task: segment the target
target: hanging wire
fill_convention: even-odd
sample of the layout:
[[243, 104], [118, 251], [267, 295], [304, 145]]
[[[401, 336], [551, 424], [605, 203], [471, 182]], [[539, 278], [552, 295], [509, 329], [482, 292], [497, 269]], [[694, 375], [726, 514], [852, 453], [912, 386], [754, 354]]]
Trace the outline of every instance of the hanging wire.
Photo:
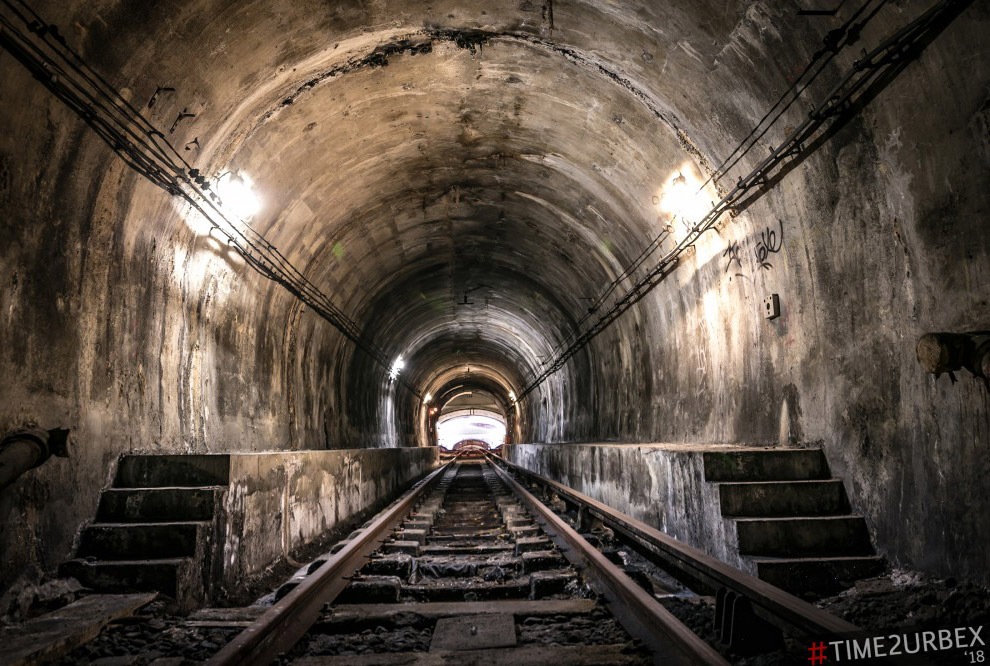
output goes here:
[[776, 168], [786, 165], [796, 165], [825, 142], [833, 128], [839, 126], [894, 78], [950, 22], [974, 0], [939, 0], [927, 11], [888, 37], [868, 53], [864, 53], [813, 109], [802, 123], [746, 176], [739, 178], [731, 190], [697, 223], [689, 229], [685, 237], [597, 318], [593, 324], [573, 337], [573, 341], [544, 364], [545, 369], [516, 396], [519, 402], [564, 365], [575, 354], [673, 272], [682, 257], [704, 233], [714, 227], [724, 213], [740, 211], [751, 204], [773, 185], [771, 178], [782, 178], [787, 172]]
[[[44, 85], [95, 131], [127, 165], [170, 194], [181, 198], [223, 236], [234, 251], [255, 271], [280, 285], [336, 328], [349, 340], [386, 370], [391, 370], [391, 362], [382, 349], [364, 337], [358, 324], [348, 317], [335, 303], [288, 260], [280, 250], [248, 225], [231, 217], [223, 210], [221, 198], [212, 190], [210, 182], [182, 156], [161, 132], [112, 86], [89, 66], [66, 42], [56, 26], [45, 22], [24, 0], [0, 0], [0, 4], [8, 13], [0, 13], [0, 44]], [[419, 397], [419, 392], [401, 377], [399, 383]]]
[[[700, 193], [710, 182], [716, 182], [737, 164], [775, 124], [821, 74], [839, 52], [858, 41], [862, 29], [880, 10], [888, 0], [880, 0], [864, 19], [857, 23], [857, 19], [865, 13], [874, 0], [867, 0], [839, 27], [828, 32], [823, 39], [823, 45], [812, 57], [799, 75], [750, 131], [698, 189]], [[819, 67], [802, 83], [803, 79], [814, 69], [817, 62]]]
[[[715, 182], [734, 167], [780, 119], [822, 73], [840, 51], [858, 41], [862, 29], [878, 12], [888, 0], [866, 0], [841, 26], [828, 32], [822, 40], [822, 47], [812, 55], [811, 59], [787, 89], [697, 190], [700, 194], [709, 183]], [[571, 332], [557, 343], [551, 350], [550, 358], [541, 365], [545, 366], [552, 363], [557, 352], [569, 345], [581, 334], [581, 328], [602, 306], [608, 297], [650, 257], [670, 234], [672, 224], [676, 220], [672, 219], [666, 226], [619, 275], [608, 284], [600, 295], [575, 324]], [[841, 0], [836, 11], [847, 1]]]

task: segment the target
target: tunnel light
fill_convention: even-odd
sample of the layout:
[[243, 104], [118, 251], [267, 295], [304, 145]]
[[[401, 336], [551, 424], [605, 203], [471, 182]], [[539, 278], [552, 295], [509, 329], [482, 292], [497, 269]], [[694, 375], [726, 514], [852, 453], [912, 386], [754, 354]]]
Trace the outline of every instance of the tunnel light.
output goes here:
[[389, 370], [389, 375], [392, 380], [396, 379], [402, 370], [405, 366], [405, 362], [402, 356], [399, 354], [393, 362]]
[[243, 175], [232, 172], [228, 172], [221, 176], [217, 184], [217, 190], [225, 211], [242, 220], [247, 220], [260, 210], [260, 200], [254, 192], [250, 179]]
[[423, 398], [423, 402], [424, 404], [428, 404], [431, 402], [432, 398], [431, 394], [428, 391]]
[[689, 226], [693, 225], [703, 218], [708, 211], [710, 206], [703, 192], [699, 191], [701, 185], [691, 174], [685, 175], [683, 170], [678, 170], [664, 189], [658, 201], [662, 211], [675, 216], [683, 223]]
[[516, 394], [512, 391], [510, 390], [508, 394], [511, 402], [515, 403], [517, 400]]

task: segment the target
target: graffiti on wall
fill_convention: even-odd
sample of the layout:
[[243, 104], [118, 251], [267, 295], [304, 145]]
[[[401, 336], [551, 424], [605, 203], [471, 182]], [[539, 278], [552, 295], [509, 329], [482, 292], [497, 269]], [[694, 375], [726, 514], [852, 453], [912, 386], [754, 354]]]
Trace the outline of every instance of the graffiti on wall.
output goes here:
[[777, 227], [768, 226], [758, 234], [741, 241], [730, 241], [722, 255], [725, 260], [725, 273], [729, 273], [734, 264], [736, 271], [734, 275], [742, 277], [744, 269], [742, 258], [748, 252], [747, 248], [751, 248], [756, 270], [773, 270], [774, 255], [778, 254], [783, 248], [784, 232], [782, 220], [778, 220]]

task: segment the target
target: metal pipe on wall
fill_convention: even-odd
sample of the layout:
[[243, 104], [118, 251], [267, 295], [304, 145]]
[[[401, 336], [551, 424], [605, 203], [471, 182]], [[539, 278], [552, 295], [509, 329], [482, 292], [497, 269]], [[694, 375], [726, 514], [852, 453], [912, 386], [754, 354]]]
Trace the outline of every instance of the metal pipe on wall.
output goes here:
[[0, 443], [0, 491], [11, 484], [25, 472], [42, 464], [52, 456], [68, 457], [67, 447], [69, 430], [58, 428], [47, 431], [33, 428], [17, 429], [6, 435]]

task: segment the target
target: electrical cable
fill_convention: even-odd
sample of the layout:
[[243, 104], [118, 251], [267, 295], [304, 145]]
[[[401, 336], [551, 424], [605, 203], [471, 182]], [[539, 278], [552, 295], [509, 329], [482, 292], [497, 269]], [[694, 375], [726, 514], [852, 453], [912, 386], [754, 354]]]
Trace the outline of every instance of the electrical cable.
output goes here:
[[[793, 164], [803, 160], [828, 138], [831, 127], [841, 125], [840, 119], [849, 117], [856, 104], [866, 104], [875, 90], [883, 89], [924, 47], [926, 37], [932, 39], [973, 0], [939, 0], [927, 11], [885, 39], [871, 51], [862, 55], [799, 126], [745, 177], [740, 177], [734, 186], [702, 219], [689, 229], [685, 237], [628, 290], [586, 330], [581, 332], [567, 347], [544, 365], [549, 365], [517, 395], [517, 403], [564, 365], [566, 361], [661, 282], [677, 267], [681, 258], [705, 232], [713, 228], [724, 213], [743, 210], [771, 187], [770, 177], [776, 168], [792, 158]], [[762, 188], [760, 193], [748, 195], [751, 188]], [[782, 178], [786, 172], [777, 175]]]
[[[22, 0], [2, 0], [2, 5], [12, 13], [14, 18], [0, 13], [0, 45], [27, 68], [34, 76], [95, 131], [127, 165], [170, 194], [181, 198], [225, 237], [230, 247], [256, 272], [277, 283], [340, 331], [344, 336], [391, 374], [391, 363], [382, 349], [363, 337], [360, 327], [284, 256], [279, 249], [249, 225], [231, 218], [223, 209], [221, 198], [211, 190], [211, 183], [199, 173], [150, 121], [70, 48], [56, 26], [47, 23]], [[398, 382], [418, 397], [420, 393], [401, 377]], [[23, 23], [24, 33], [16, 24]]]
[[[856, 42], [862, 29], [888, 1], [881, 0], [861, 22], [855, 22], [876, 0], [866, 0], [841, 26], [828, 32], [822, 40], [822, 47], [814, 53], [799, 75], [757, 123], [698, 189], [699, 194], [710, 183], [719, 179], [738, 163], [792, 106], [818, 77], [842, 49]], [[558, 342], [551, 350], [551, 358], [560, 349], [571, 343], [580, 333], [580, 328], [626, 278], [633, 274], [661, 244], [668, 232], [660, 232], [628, 266], [606, 286], [602, 293], [575, 324], [573, 331]], [[793, 93], [819, 60], [825, 58], [818, 68], [760, 132], [761, 127], [787, 97]], [[846, 1], [842, 0], [836, 8], [836, 12]], [[542, 364], [551, 363], [550, 359]]]

